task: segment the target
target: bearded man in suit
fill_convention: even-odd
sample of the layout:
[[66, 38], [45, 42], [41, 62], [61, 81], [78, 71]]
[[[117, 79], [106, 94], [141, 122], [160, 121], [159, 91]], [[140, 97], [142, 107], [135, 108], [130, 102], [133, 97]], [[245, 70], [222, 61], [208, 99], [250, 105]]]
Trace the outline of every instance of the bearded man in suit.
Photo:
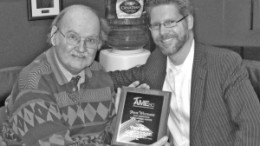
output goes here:
[[147, 3], [147, 11], [150, 23], [149, 26], [156, 48], [152, 53], [145, 65], [125, 71], [111, 72], [110, 74], [116, 86], [119, 87], [123, 85], [127, 85], [136, 80], [147, 83], [151, 89], [158, 89], [172, 92], [172, 96], [170, 106], [171, 108], [168, 120], [168, 128], [171, 134], [172, 143], [176, 146], [210, 146], [214, 145], [221, 146], [260, 146], [260, 105], [254, 90], [248, 78], [247, 70], [241, 65], [242, 59], [238, 54], [227, 50], [198, 43], [194, 38], [193, 28], [194, 24], [194, 17], [192, 13], [192, 7], [189, 0], [149, 0]]

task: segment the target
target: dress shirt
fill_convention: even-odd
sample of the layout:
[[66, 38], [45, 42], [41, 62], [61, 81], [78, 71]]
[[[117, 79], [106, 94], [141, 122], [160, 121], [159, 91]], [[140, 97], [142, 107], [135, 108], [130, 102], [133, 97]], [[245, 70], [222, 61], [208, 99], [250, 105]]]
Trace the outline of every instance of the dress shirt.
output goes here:
[[193, 40], [191, 48], [188, 55], [184, 61], [183, 64], [177, 66], [171, 63], [170, 59], [167, 57], [166, 77], [164, 82], [163, 89], [164, 91], [168, 91], [172, 92], [170, 107], [170, 114], [168, 120], [168, 127], [172, 135], [174, 145], [177, 146], [189, 146], [190, 144], [190, 102], [191, 84], [192, 70], [194, 54], [194, 42]]

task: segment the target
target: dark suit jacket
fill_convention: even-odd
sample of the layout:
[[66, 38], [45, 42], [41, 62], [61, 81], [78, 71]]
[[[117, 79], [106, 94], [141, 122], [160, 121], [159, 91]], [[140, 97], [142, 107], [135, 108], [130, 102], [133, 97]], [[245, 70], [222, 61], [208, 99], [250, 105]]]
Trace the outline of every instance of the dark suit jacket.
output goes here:
[[[195, 43], [195, 50], [192, 77], [190, 117], [190, 146], [197, 146], [260, 146], [260, 105], [254, 90], [248, 78], [247, 72], [242, 64], [241, 66], [242, 60], [238, 54], [227, 50]], [[130, 70], [126, 71], [112, 72], [110, 73], [116, 86], [128, 85], [137, 79], [150, 85], [151, 89], [162, 89], [166, 73], [166, 57], [157, 49], [155, 49], [149, 58], [146, 64], [140, 67], [136, 67]]]

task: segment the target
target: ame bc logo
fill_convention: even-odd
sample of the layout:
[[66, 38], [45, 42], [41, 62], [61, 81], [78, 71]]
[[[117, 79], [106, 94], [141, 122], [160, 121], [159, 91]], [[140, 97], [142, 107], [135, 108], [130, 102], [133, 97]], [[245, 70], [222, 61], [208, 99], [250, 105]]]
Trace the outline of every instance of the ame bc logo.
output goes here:
[[142, 100], [142, 97], [137, 97], [133, 98], [134, 100], [134, 101], [133, 105], [136, 106], [140, 106], [148, 108], [154, 108], [154, 103], [150, 103], [150, 101], [148, 100]]

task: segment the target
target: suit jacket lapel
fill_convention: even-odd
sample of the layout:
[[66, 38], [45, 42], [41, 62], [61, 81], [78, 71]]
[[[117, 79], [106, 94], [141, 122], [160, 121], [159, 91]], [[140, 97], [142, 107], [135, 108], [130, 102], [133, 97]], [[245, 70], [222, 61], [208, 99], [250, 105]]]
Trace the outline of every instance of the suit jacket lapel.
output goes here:
[[197, 125], [199, 120], [200, 115], [202, 111], [204, 98], [205, 79], [207, 71], [205, 70], [204, 66], [206, 63], [206, 59], [204, 55], [203, 54], [203, 49], [204, 49], [201, 45], [197, 44], [195, 44], [194, 62], [193, 67], [192, 77], [191, 94], [191, 101], [190, 106], [191, 104], [190, 111], [190, 141], [191, 145], [193, 143], [193, 139], [194, 133], [196, 130]]

